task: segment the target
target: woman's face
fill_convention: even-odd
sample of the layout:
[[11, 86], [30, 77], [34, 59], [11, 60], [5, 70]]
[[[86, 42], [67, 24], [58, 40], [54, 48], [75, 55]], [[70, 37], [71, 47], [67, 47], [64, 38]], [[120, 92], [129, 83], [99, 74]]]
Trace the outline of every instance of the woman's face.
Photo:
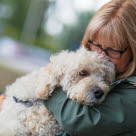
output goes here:
[[[130, 47], [129, 49], [129, 45], [126, 49], [126, 51], [122, 54], [120, 58], [114, 59], [116, 58], [110, 58], [109, 56], [109, 61], [111, 61], [114, 65], [115, 63], [115, 69], [117, 74], [125, 72], [126, 69], [127, 71], [127, 65], [128, 67], [129, 63], [131, 60], [132, 53]], [[116, 47], [111, 45], [109, 47], [108, 45], [101, 43], [103, 42], [97, 39], [96, 38], [93, 42], [94, 44], [98, 44], [102, 46], [101, 47], [104, 49], [108, 49], [119, 50], [121, 49], [114, 48]], [[106, 52], [104, 50], [103, 52], [102, 50], [101, 55], [107, 56]], [[94, 49], [98, 52], [99, 52], [96, 48]]]

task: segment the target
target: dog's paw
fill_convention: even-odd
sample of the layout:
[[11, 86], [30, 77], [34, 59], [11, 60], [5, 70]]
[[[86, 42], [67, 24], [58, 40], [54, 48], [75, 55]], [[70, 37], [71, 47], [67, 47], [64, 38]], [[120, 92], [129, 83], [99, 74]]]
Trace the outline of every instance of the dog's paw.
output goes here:
[[36, 97], [42, 99], [47, 99], [48, 98], [50, 94], [49, 93], [49, 85], [47, 85], [45, 86], [40, 88], [40, 87], [36, 89]]
[[83, 104], [85, 101], [84, 95], [82, 95], [79, 93], [71, 93], [67, 94], [67, 95], [71, 100], [81, 104]]

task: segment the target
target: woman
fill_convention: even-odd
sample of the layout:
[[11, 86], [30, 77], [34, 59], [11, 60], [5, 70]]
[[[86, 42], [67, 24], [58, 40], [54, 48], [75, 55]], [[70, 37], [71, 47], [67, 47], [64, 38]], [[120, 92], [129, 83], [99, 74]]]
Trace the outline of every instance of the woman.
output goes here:
[[96, 14], [91, 21], [87, 28], [86, 32], [82, 41], [82, 46], [84, 46], [90, 50], [98, 51], [101, 55], [106, 55], [109, 57], [109, 61], [113, 62], [115, 64], [116, 72], [116, 77], [117, 81], [112, 84], [112, 89], [106, 100], [102, 104], [92, 107], [81, 105], [70, 100], [66, 98], [65, 94], [60, 88], [54, 92], [53, 96], [43, 102], [48, 109], [54, 116], [57, 120], [59, 122], [60, 126], [64, 132], [61, 136], [115, 136], [136, 136], [136, 87], [133, 85], [136, 84], [136, 74], [135, 76], [136, 68], [136, 0], [112, 0], [103, 6]]

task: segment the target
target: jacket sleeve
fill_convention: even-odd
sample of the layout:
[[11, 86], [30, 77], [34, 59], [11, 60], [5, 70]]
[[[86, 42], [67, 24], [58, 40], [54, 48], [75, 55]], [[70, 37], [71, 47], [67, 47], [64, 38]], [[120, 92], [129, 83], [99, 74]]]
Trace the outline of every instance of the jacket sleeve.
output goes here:
[[126, 88], [118, 88], [113, 90], [107, 97], [107, 98], [102, 104], [95, 106], [92, 107], [79, 104], [67, 98], [65, 93], [63, 92], [61, 88], [58, 88], [49, 99], [44, 101], [44, 104], [47, 108], [53, 115], [60, 125], [61, 129], [63, 130], [70, 135], [75, 136], [101, 136], [99, 135], [107, 136], [116, 135], [127, 132], [134, 131], [136, 130], [136, 88], [132, 87], [128, 88], [124, 87]]

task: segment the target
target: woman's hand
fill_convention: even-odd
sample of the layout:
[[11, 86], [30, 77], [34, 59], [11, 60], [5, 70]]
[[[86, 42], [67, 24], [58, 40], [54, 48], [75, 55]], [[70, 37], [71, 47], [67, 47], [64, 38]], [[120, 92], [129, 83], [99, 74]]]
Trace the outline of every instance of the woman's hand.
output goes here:
[[3, 102], [6, 97], [6, 95], [0, 95], [0, 112], [1, 110], [1, 106]]

